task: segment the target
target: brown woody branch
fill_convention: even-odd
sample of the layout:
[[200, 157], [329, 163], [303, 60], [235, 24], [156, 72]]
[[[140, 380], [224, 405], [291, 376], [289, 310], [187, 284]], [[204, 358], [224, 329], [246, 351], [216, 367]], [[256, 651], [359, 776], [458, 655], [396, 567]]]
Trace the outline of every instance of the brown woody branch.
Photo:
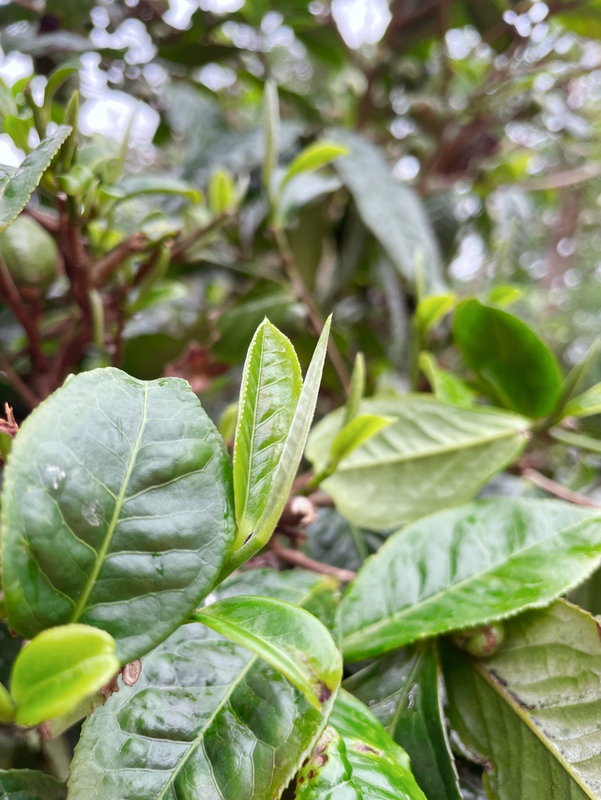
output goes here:
[[126, 260], [132, 255], [142, 251], [147, 247], [148, 241], [146, 236], [140, 232], [136, 232], [123, 241], [95, 264], [92, 269], [92, 282], [93, 286], [98, 287], [102, 286]]
[[33, 409], [39, 405], [40, 400], [34, 392], [27, 386], [19, 375], [14, 370], [4, 355], [0, 354], [0, 372], [4, 373], [7, 381], [22, 398], [29, 407]]
[[315, 560], [309, 557], [302, 552], [281, 546], [276, 539], [272, 539], [268, 545], [278, 557], [284, 561], [295, 566], [301, 567], [320, 574], [330, 575], [345, 583], [352, 581], [355, 577], [356, 573], [350, 570], [334, 567]]
[[41, 349], [39, 333], [34, 316], [28, 310], [25, 305], [3, 258], [0, 255], [0, 292], [11, 310], [24, 329], [29, 341], [28, 348], [32, 363], [38, 371], [43, 372], [47, 368], [46, 359]]

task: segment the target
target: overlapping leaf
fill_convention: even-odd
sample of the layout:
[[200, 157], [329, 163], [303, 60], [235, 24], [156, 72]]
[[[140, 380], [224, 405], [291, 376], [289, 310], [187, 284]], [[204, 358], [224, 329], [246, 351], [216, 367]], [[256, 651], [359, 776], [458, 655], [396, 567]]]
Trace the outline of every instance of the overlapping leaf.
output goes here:
[[[332, 496], [339, 511], [354, 524], [375, 530], [395, 527], [438, 510], [465, 502], [494, 474], [518, 456], [525, 444], [528, 424], [523, 418], [503, 413], [457, 408], [435, 401], [428, 395], [411, 395], [403, 398], [386, 400], [373, 399], [362, 401], [359, 413], [393, 417], [396, 421], [369, 439], [340, 464], [335, 474], [322, 483], [323, 489]], [[340, 409], [326, 417], [311, 431], [306, 454], [317, 474], [327, 466], [332, 441], [337, 435], [344, 411]]]
[[44, 139], [32, 152], [27, 155], [19, 167], [13, 170], [2, 167], [0, 174], [0, 232], [4, 231], [18, 215], [28, 202], [32, 193], [38, 185], [44, 173], [48, 168], [52, 160], [72, 130], [69, 126], [59, 126], [54, 133]]
[[473, 298], [460, 303], [455, 312], [453, 331], [454, 338], [468, 366], [474, 370], [496, 400], [507, 408], [534, 418], [550, 414], [556, 406], [562, 387], [562, 375], [555, 358], [547, 347], [526, 324], [516, 317], [499, 309], [483, 305]]
[[297, 800], [401, 800], [426, 800], [411, 772], [407, 754], [393, 741], [367, 708], [350, 694], [341, 691], [334, 707], [329, 726], [297, 778]]
[[78, 621], [108, 630], [117, 642], [117, 655], [124, 664], [157, 645], [185, 619], [214, 583], [233, 538], [233, 507], [231, 469], [225, 446], [188, 385], [177, 378], [142, 383], [113, 368], [79, 374], [42, 404], [21, 426], [5, 476], [2, 513], [3, 583], [10, 626], [28, 638], [46, 628]]
[[[142, 674], [136, 686], [120, 688], [85, 724], [72, 766], [69, 797], [73, 800], [112, 800], [116, 797], [142, 797], [147, 800], [195, 800], [199, 797], [230, 799], [278, 797], [312, 749], [323, 728], [334, 701], [334, 695], [317, 709], [272, 667], [240, 645], [224, 639], [205, 626], [196, 623], [184, 626], [142, 660]], [[272, 594], [306, 608], [332, 605], [333, 580], [302, 571], [284, 573], [254, 570], [228, 581], [215, 596], [215, 600], [245, 594]]]
[[418, 639], [507, 617], [525, 608], [546, 605], [569, 588], [582, 582], [597, 566], [601, 552], [601, 515], [593, 510], [553, 501], [504, 498], [474, 503], [428, 517], [392, 535], [377, 554], [366, 563], [344, 597], [341, 607], [341, 621], [345, 656], [352, 660], [380, 654]]
[[369, 707], [395, 741], [405, 749], [411, 758], [411, 767], [417, 781], [429, 800], [461, 800], [457, 775], [446, 731], [442, 695], [442, 684], [436, 642], [429, 641], [393, 652], [379, 659], [346, 680], [345, 687]]
[[12, 770], [0, 770], [0, 800], [64, 800], [67, 795], [67, 790], [65, 785], [52, 776], [34, 770], [24, 769], [16, 769]]
[[479, 662], [449, 647], [445, 652], [445, 675], [449, 692], [451, 722], [465, 744], [485, 766], [484, 780], [488, 795], [495, 800], [514, 800], [519, 797], [540, 800], [555, 797], [570, 800], [597, 799], [601, 792], [601, 733], [598, 722], [601, 711], [601, 647], [598, 622], [593, 616], [559, 600], [548, 609], [529, 612], [507, 623], [505, 645], [491, 658]]

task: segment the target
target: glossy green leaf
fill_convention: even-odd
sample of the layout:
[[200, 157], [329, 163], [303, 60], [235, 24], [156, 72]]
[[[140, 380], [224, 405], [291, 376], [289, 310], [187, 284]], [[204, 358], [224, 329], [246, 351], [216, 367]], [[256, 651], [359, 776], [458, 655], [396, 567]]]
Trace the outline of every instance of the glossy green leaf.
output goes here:
[[461, 800], [457, 773], [447, 736], [443, 705], [441, 672], [435, 641], [429, 641], [396, 651], [375, 661], [345, 681], [345, 688], [366, 704], [396, 742], [406, 750], [411, 759], [411, 766], [415, 778], [429, 800]]
[[[482, 410], [468, 410], [437, 402], [429, 395], [411, 395], [398, 399], [369, 399], [361, 403], [359, 413], [396, 417], [396, 422], [385, 428], [354, 451], [321, 486], [332, 497], [338, 510], [355, 525], [376, 530], [389, 529], [441, 509], [468, 501], [489, 478], [518, 456], [526, 443], [528, 423], [522, 418], [505, 413]], [[331, 444], [338, 432], [344, 411], [340, 409], [321, 420], [312, 430], [307, 449], [307, 456], [317, 474], [327, 466]]]
[[343, 599], [341, 613], [344, 655], [351, 661], [374, 656], [416, 640], [508, 617], [526, 608], [544, 605], [585, 579], [597, 566], [601, 551], [601, 516], [598, 512], [558, 501], [513, 499], [506, 498], [476, 502], [430, 516], [394, 534], [362, 568]]
[[601, 440], [591, 436], [570, 431], [557, 427], [548, 430], [552, 438], [566, 445], [576, 447], [595, 453], [601, 454]]
[[24, 769], [16, 769], [12, 770], [0, 770], [0, 800], [65, 800], [68, 790], [64, 784], [52, 776], [34, 770]]
[[404, 750], [395, 743], [365, 705], [342, 689], [337, 699], [326, 731], [297, 778], [297, 800], [426, 800], [411, 772], [409, 760]]
[[355, 450], [373, 436], [396, 421], [395, 417], [370, 414], [360, 414], [354, 418], [339, 431], [332, 443], [330, 453], [331, 464], [334, 469]]
[[351, 376], [348, 396], [345, 408], [343, 423], [343, 428], [357, 416], [360, 404], [365, 394], [366, 374], [365, 361], [364, 354], [360, 352], [356, 355]]
[[454, 294], [429, 295], [418, 302], [416, 310], [416, 318], [418, 326], [424, 333], [430, 331], [436, 327], [442, 320], [455, 307], [456, 297]]
[[212, 213], [215, 217], [219, 216], [234, 209], [236, 205], [236, 187], [234, 179], [231, 173], [226, 169], [220, 169], [213, 173], [209, 182], [208, 193], [209, 206]]
[[[84, 725], [71, 770], [69, 797], [73, 800], [115, 800], [118, 796], [149, 800], [196, 800], [200, 797], [227, 800], [277, 798], [296, 773], [318, 739], [332, 707], [334, 695], [318, 710], [273, 667], [245, 648], [220, 636], [202, 624], [184, 625], [154, 651], [142, 659], [142, 675], [134, 687], [123, 686]], [[217, 601], [242, 594], [270, 595], [312, 610], [324, 595], [332, 596], [332, 579], [303, 571], [280, 573], [270, 570], [252, 570], [228, 581], [214, 594]]]
[[44, 173], [48, 168], [52, 160], [71, 131], [70, 126], [59, 126], [55, 132], [46, 138], [30, 153], [26, 156], [20, 166], [13, 170], [4, 170], [0, 176], [0, 232], [4, 231], [14, 220], [26, 205], [32, 193], [38, 185]]
[[435, 237], [421, 200], [412, 188], [394, 178], [380, 151], [372, 144], [357, 134], [346, 131], [336, 131], [336, 139], [349, 148], [350, 155], [336, 159], [335, 168], [352, 195], [362, 221], [378, 240], [399, 273], [410, 283], [416, 282], [416, 261], [421, 257], [425, 266], [424, 282], [427, 289], [435, 291], [444, 285], [440, 255]]
[[142, 382], [112, 368], [95, 370], [74, 377], [33, 412], [19, 430], [5, 475], [2, 509], [3, 584], [10, 627], [28, 638], [49, 627], [80, 621], [107, 630], [117, 640], [117, 655], [125, 664], [151, 649], [182, 623], [214, 583], [234, 535], [231, 467], [225, 445], [186, 382], [176, 378]]
[[555, 358], [547, 347], [526, 324], [516, 317], [502, 310], [486, 306], [473, 299], [462, 302], [455, 311], [453, 330], [454, 339], [467, 365], [474, 370], [492, 396], [507, 408], [534, 418], [539, 418], [551, 413], [555, 407], [562, 387], [562, 375]]
[[46, 630], [37, 636], [21, 650], [14, 664], [11, 676], [11, 694], [16, 706], [16, 721], [23, 725], [37, 725], [49, 719], [66, 713], [111, 681], [119, 671], [120, 663], [115, 654], [115, 640], [104, 631], [86, 625], [72, 624]]
[[204, 624], [235, 642], [248, 648], [274, 667], [290, 681], [317, 708], [333, 694], [341, 683], [342, 665], [337, 648], [325, 627], [310, 613], [289, 603], [271, 598], [243, 597], [228, 598], [196, 611], [190, 619]]
[[491, 288], [486, 295], [486, 302], [501, 308], [508, 307], [524, 296], [524, 290], [520, 287], [508, 284], [500, 284]]
[[601, 705], [601, 647], [598, 622], [593, 616], [559, 600], [546, 610], [532, 611], [506, 623], [506, 643], [496, 655], [486, 660], [475, 660], [460, 651], [445, 648], [445, 675], [449, 694], [451, 723], [464, 743], [485, 766], [484, 781], [488, 796], [494, 800], [565, 798], [570, 800], [597, 799], [601, 791], [601, 732], [598, 722]]
[[296, 353], [290, 341], [266, 319], [259, 327], [250, 345], [244, 369], [240, 393], [240, 409], [236, 428], [233, 463], [237, 534], [235, 546], [240, 547], [255, 530], [267, 507], [275, 476], [298, 403], [302, 388], [302, 376]]
[[348, 155], [348, 147], [325, 141], [316, 142], [306, 147], [292, 162], [289, 166], [284, 176], [281, 186], [283, 187], [293, 177], [302, 173], [311, 172], [315, 171], [325, 166], [341, 156]]
[[572, 399], [563, 410], [562, 417], [572, 416], [581, 418], [591, 416], [597, 414], [601, 414], [601, 383], [598, 383], [582, 394]]
[[231, 554], [221, 574], [222, 579], [247, 560], [266, 544], [275, 528], [288, 498], [305, 448], [317, 401], [326, 354], [331, 321], [331, 316], [326, 322], [310, 363], [295, 411], [272, 479], [270, 491], [261, 515], [249, 539]]
[[0, 683], [0, 723], [9, 723], [15, 720], [15, 707], [10, 695], [10, 694], [4, 685]]
[[433, 393], [438, 400], [465, 408], [473, 408], [475, 404], [475, 394], [464, 381], [452, 373], [439, 367], [435, 358], [430, 352], [422, 352], [419, 356], [419, 366], [430, 384]]

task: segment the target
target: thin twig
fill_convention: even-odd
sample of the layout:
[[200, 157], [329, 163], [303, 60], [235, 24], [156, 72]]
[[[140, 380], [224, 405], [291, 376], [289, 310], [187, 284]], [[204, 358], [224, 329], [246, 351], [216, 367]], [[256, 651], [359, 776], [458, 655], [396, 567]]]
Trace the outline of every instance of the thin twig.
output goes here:
[[[284, 269], [292, 285], [293, 290], [297, 297], [305, 306], [309, 320], [318, 336], [323, 332], [324, 320], [302, 278], [296, 266], [293, 254], [290, 248], [284, 231], [280, 228], [275, 228], [274, 232]], [[345, 392], [348, 393], [350, 382], [350, 376], [341, 354], [332, 336], [330, 336], [328, 343], [328, 354]]]
[[600, 504], [585, 496], [569, 489], [545, 476], [536, 470], [531, 468], [527, 468], [521, 471], [522, 476], [547, 492], [565, 501], [581, 506], [593, 508], [601, 508]]
[[26, 385], [22, 379], [14, 370], [4, 355], [0, 353], [0, 372], [4, 373], [7, 381], [22, 398], [27, 405], [32, 409], [38, 406], [41, 401], [30, 388]]
[[172, 250], [171, 259], [175, 260], [181, 257], [185, 251], [199, 240], [212, 231], [217, 229], [223, 223], [232, 216], [232, 212], [226, 212], [216, 217], [204, 227], [199, 228], [175, 242]]
[[37, 222], [51, 234], [55, 236], [59, 234], [60, 227], [58, 218], [29, 206], [24, 209], [24, 213], [29, 216]]
[[146, 236], [140, 232], [135, 232], [130, 236], [110, 251], [106, 256], [98, 261], [92, 268], [92, 284], [97, 287], [103, 286], [116, 270], [132, 255], [142, 251], [146, 248], [148, 241]]
[[281, 546], [276, 539], [271, 539], [269, 545], [278, 557], [290, 564], [304, 568], [320, 574], [331, 575], [335, 577], [342, 582], [347, 583], [351, 581], [355, 578], [356, 573], [350, 570], [335, 567], [315, 560], [307, 556], [302, 552]]
[[30, 313], [22, 301], [21, 296], [4, 260], [0, 255], [0, 292], [11, 310], [24, 329], [29, 341], [29, 351], [33, 365], [38, 371], [43, 372], [46, 368], [46, 359], [41, 349], [39, 333], [34, 315]]

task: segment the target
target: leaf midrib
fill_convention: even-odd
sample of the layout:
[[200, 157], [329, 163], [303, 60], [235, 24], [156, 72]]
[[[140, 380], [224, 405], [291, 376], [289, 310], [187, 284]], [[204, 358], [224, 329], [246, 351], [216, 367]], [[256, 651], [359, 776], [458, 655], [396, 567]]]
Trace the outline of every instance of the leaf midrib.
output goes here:
[[[431, 595], [424, 600], [405, 607], [399, 612], [383, 618], [372, 624], [361, 628], [347, 636], [343, 636], [343, 651], [348, 642], [356, 640], [361, 641], [366, 631], [371, 635], [375, 631], [393, 622], [402, 620], [408, 611], [412, 612], [421, 607], [425, 607], [433, 601], [448, 593], [453, 592], [461, 586], [481, 578], [485, 575], [497, 569], [516, 557], [540, 545], [554, 537], [564, 535], [577, 526], [595, 521], [601, 522], [601, 516], [590, 515], [590, 517], [580, 520], [572, 525], [554, 532], [547, 536], [529, 545], [513, 551], [509, 557], [490, 565], [480, 572], [475, 573], [452, 585], [446, 587]], [[509, 610], [495, 618], [500, 620], [518, 612]], [[440, 631], [430, 631], [427, 635], [434, 635], [447, 630], [446, 628]], [[529, 603], [522, 608], [536, 607], [536, 603]], [[387, 651], [393, 648], [388, 646]], [[383, 552], [383, 547], [379, 552]], [[400, 646], [396, 644], [392, 647]]]
[[[235, 690], [240, 684], [242, 680], [256, 661], [261, 660], [258, 655], [253, 654], [248, 662], [245, 666], [238, 674], [227, 691], [221, 699], [213, 712], [202, 728], [198, 735], [191, 744], [187, 752], [172, 773], [160, 793], [154, 800], [163, 800], [179, 774], [181, 770], [198, 747], [202, 744], [207, 732]], [[302, 608], [306, 602], [320, 587], [316, 586], [311, 588], [295, 605]], [[207, 761], [210, 766], [210, 762], [207, 755]]]
[[400, 463], [434, 457], [456, 451], [465, 451], [505, 438], [525, 436], [528, 428], [515, 426], [489, 436], [482, 436], [477, 439], [473, 439], [465, 443], [458, 442], [433, 449], [427, 449], [401, 454], [397, 454], [370, 460], [352, 462], [344, 458], [337, 469], [337, 473], [348, 471], [367, 469], [389, 464]]
[[476, 662], [470, 658], [470, 665], [501, 698], [506, 703], [519, 719], [539, 740], [552, 757], [554, 757], [567, 774], [590, 800], [597, 800], [597, 796], [592, 791], [573, 771], [573, 766], [561, 753], [556, 747], [552, 740], [545, 737], [542, 728], [535, 724], [526, 711], [508, 691], [504, 691], [500, 680], [491, 672], [487, 671], [482, 663]]
[[88, 601], [105, 561], [126, 499], [125, 496], [134, 467], [147, 421], [147, 407], [148, 385], [146, 381], [143, 383], [144, 391], [142, 418], [138, 434], [132, 450], [120, 492], [117, 498], [112, 516], [102, 545], [96, 556], [95, 563], [70, 621], [77, 622], [86, 609]]

